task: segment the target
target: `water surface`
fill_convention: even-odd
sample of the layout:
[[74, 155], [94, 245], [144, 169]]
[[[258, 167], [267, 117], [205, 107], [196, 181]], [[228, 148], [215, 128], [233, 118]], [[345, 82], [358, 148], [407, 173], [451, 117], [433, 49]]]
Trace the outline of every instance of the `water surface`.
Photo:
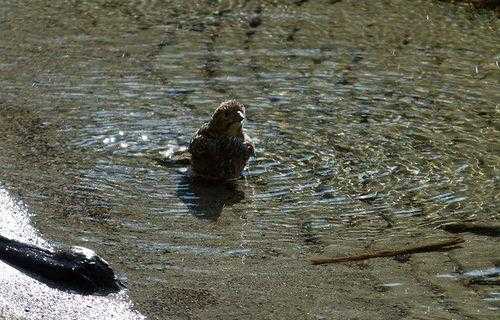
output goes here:
[[[426, 316], [493, 319], [499, 306], [494, 287], [465, 288], [461, 283], [437, 275], [493, 268], [499, 255], [495, 238], [470, 235], [462, 250], [418, 256], [403, 264], [387, 259], [360, 266], [311, 267], [306, 260], [310, 255], [343, 253], [450, 236], [438, 227], [445, 223], [460, 221], [498, 223], [498, 190], [499, 22], [492, 14], [434, 1], [172, 1], [131, 1], [6, 1], [0, 14], [1, 51], [0, 146], [1, 182], [33, 212], [35, 225], [49, 241], [68, 245], [77, 244], [95, 249], [129, 278], [130, 295], [140, 311], [152, 318], [257, 318], [273, 314], [272, 318], [422, 318]], [[236, 186], [209, 186], [192, 182], [183, 166], [160, 167], [153, 159], [183, 147], [220, 102], [234, 97], [247, 105], [246, 129], [256, 144], [256, 156]]]

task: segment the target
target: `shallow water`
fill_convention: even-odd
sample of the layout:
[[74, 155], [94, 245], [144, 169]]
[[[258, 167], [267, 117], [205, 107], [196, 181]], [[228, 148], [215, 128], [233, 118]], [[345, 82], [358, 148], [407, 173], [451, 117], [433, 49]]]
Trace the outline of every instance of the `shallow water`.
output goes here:
[[[239, 1], [193, 1], [186, 3], [140, 0], [134, 1], [6, 1], [1, 12], [0, 145], [1, 182], [35, 214], [35, 226], [52, 242], [93, 248], [128, 276], [131, 295], [139, 310], [153, 318], [167, 315], [173, 318], [231, 316], [246, 317], [256, 310], [278, 309], [276, 317], [371, 317], [385, 313], [383, 302], [377, 310], [348, 313], [341, 305], [331, 309], [322, 276], [289, 284], [261, 303], [254, 296], [266, 296], [258, 283], [280, 284], [273, 276], [301, 277], [299, 270], [286, 268], [296, 262], [308, 271], [304, 263], [309, 255], [408, 241], [448, 236], [438, 226], [454, 221], [498, 222], [498, 181], [499, 21], [491, 12], [478, 13], [460, 6], [430, 1]], [[193, 133], [209, 116], [219, 101], [234, 97], [247, 105], [246, 129], [256, 144], [256, 156], [236, 186], [209, 186], [192, 182], [183, 166], [160, 167], [153, 159], [186, 146]], [[483, 300], [468, 305], [444, 288], [459, 316], [492, 317], [498, 308], [497, 292], [485, 290]], [[487, 238], [484, 251], [463, 253], [471, 269], [489, 269], [498, 257], [494, 238]], [[317, 302], [305, 304], [303, 313], [286, 310], [287, 291], [296, 292], [290, 303], [295, 305], [305, 289]], [[447, 307], [434, 306], [429, 292], [415, 293], [434, 315], [446, 317]], [[372, 270], [368, 274], [387, 278], [386, 284], [416, 282], [415, 277], [407, 282]], [[253, 281], [237, 280], [239, 292], [219, 292], [245, 274]], [[429, 274], [443, 274], [455, 271], [437, 266]], [[240, 305], [237, 313], [223, 313], [233, 305]], [[371, 295], [361, 287], [360, 294], [367, 298]]]

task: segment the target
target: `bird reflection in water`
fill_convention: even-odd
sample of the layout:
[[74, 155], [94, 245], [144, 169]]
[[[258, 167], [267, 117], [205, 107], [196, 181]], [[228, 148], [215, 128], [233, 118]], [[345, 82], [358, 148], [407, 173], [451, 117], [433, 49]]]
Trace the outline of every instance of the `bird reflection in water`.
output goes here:
[[184, 175], [177, 187], [177, 194], [181, 201], [187, 205], [191, 213], [198, 218], [207, 220], [216, 221], [219, 217], [225, 207], [231, 206], [241, 201], [245, 198], [245, 194], [241, 186], [235, 181], [214, 183], [191, 175]]

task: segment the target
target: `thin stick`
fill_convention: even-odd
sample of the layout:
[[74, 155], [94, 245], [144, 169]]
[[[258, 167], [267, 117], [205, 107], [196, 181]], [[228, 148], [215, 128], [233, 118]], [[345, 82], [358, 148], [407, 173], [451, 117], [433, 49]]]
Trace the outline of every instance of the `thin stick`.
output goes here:
[[496, 236], [500, 236], [500, 224], [496, 224], [474, 223], [449, 223], [441, 226], [440, 228], [444, 230], [452, 233], [456, 233], [469, 232], [481, 235]]
[[466, 283], [469, 285], [474, 285], [472, 284], [481, 285], [496, 285], [496, 286], [500, 285], [500, 279], [471, 279]]
[[420, 245], [404, 248], [392, 250], [383, 250], [374, 252], [351, 256], [337, 257], [315, 257], [311, 258], [311, 261], [314, 265], [330, 263], [335, 263], [351, 261], [357, 261], [381, 257], [396, 256], [398, 255], [415, 253], [436, 251], [441, 250], [451, 250], [457, 245], [464, 242], [463, 238], [456, 237], [450, 239], [438, 242], [428, 244]]

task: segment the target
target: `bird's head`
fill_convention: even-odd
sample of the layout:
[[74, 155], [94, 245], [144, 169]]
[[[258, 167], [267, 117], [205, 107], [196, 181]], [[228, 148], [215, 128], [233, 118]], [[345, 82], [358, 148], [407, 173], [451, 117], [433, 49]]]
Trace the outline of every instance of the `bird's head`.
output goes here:
[[221, 134], [229, 136], [236, 136], [241, 135], [242, 131], [243, 120], [245, 119], [245, 106], [242, 104], [234, 100], [230, 100], [221, 103], [212, 116], [210, 123], [210, 127], [214, 130]]

